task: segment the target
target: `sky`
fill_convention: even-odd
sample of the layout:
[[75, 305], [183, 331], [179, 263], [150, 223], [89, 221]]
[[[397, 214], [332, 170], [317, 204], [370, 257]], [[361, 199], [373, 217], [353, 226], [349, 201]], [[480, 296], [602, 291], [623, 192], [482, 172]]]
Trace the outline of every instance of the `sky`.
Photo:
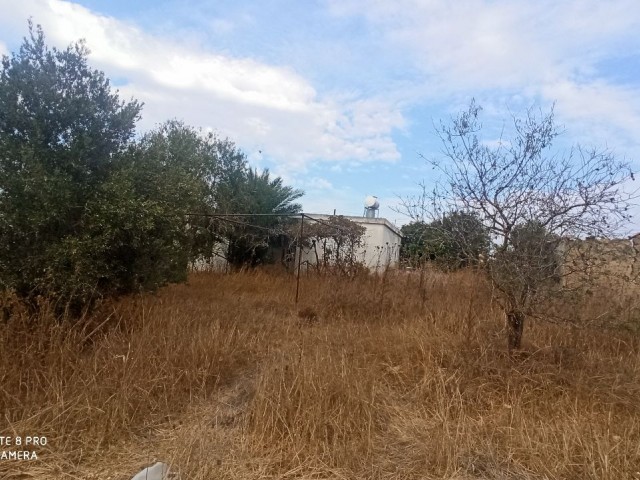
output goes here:
[[418, 192], [418, 181], [434, 182], [434, 173], [423, 158], [438, 159], [443, 149], [433, 127], [441, 121], [447, 122], [474, 99], [483, 107], [483, 122], [488, 133], [484, 140], [491, 143], [512, 114], [519, 115], [531, 107], [547, 111], [555, 103], [556, 120], [565, 129], [560, 149], [575, 143], [609, 149], [618, 157], [640, 167], [640, 3], [636, 0], [294, 0], [190, 0], [91, 0], [74, 2], [57, 0], [0, 0], [0, 55], [16, 51], [27, 33], [27, 18], [43, 26], [48, 43], [62, 48], [79, 39], [86, 39], [92, 66], [104, 71], [123, 99], [135, 98], [145, 103], [137, 132], [141, 134], [172, 118], [232, 140], [245, 152], [252, 167], [267, 168], [293, 186], [306, 191], [302, 201], [305, 212], [362, 215], [365, 196], [378, 196], [381, 215], [400, 225], [409, 221], [396, 210], [401, 198]]

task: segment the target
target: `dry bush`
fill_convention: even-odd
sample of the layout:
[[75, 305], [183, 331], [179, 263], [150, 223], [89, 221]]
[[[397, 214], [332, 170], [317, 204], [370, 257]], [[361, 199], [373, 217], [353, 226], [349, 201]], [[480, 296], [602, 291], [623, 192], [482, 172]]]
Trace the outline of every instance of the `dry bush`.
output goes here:
[[[415, 274], [401, 272], [353, 278], [302, 277], [300, 306], [294, 306], [295, 278], [280, 273], [255, 271], [229, 275], [193, 274], [188, 285], [168, 287], [155, 296], [133, 297], [103, 308], [85, 325], [57, 324], [45, 310], [37, 320], [19, 311], [0, 330], [0, 405], [7, 416], [0, 420], [0, 431], [46, 435], [50, 441], [37, 462], [0, 463], [0, 476], [20, 471], [42, 478], [101, 478], [125, 479], [156, 458], [173, 463], [186, 478], [370, 478], [537, 479], [550, 478], [640, 479], [640, 348], [637, 334], [624, 330], [603, 330], [532, 322], [523, 351], [509, 357], [504, 344], [504, 320], [497, 306], [491, 305], [489, 287], [473, 272]], [[588, 308], [608, 308], [591, 298]]]

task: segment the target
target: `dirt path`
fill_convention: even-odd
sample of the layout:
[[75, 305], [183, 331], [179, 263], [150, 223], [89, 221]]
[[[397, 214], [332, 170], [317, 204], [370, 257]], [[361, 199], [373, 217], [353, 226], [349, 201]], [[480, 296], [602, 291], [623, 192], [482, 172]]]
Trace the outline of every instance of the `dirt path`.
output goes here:
[[128, 480], [145, 467], [159, 461], [172, 465], [172, 471], [176, 472], [175, 477], [183, 480], [219, 478], [246, 478], [255, 477], [255, 462], [248, 456], [242, 430], [243, 417], [254, 391], [255, 373], [246, 372], [228, 385], [221, 387], [215, 397], [199, 405], [193, 405], [187, 411], [170, 418], [161, 427], [150, 430], [147, 437], [112, 447], [103, 457], [70, 469], [71, 473], [42, 468], [30, 471], [26, 476], [14, 478], [110, 480]]

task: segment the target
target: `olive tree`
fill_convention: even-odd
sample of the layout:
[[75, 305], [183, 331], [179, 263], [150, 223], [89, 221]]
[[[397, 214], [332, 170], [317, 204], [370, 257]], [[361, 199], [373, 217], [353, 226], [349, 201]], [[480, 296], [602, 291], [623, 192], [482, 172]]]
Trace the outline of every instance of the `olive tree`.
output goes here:
[[88, 63], [88, 51], [83, 42], [75, 43], [63, 50], [47, 47], [42, 29], [29, 23], [29, 32], [18, 52], [3, 57], [0, 73], [0, 289], [12, 291], [34, 307], [39, 296], [53, 300], [59, 313], [68, 312], [77, 315], [89, 308], [101, 297], [154, 289], [167, 283], [185, 280], [193, 242], [187, 230], [184, 213], [211, 204], [211, 189], [221, 164], [209, 154], [209, 146], [196, 131], [174, 122], [169, 122], [135, 141], [135, 129], [142, 107], [136, 100], [123, 101], [102, 72], [92, 69]]
[[551, 147], [562, 131], [555, 125], [553, 108], [547, 113], [528, 110], [523, 117], [512, 116], [511, 137], [489, 142], [481, 137], [480, 107], [473, 100], [467, 109], [452, 119], [451, 123], [441, 123], [435, 128], [442, 145], [443, 159], [426, 159], [439, 174], [432, 188], [423, 183], [421, 194], [403, 199], [401, 210], [416, 220], [441, 217], [444, 212], [461, 211], [474, 215], [483, 222], [491, 237], [490, 254], [486, 269], [498, 302], [504, 310], [507, 322], [509, 350], [520, 348], [526, 318], [539, 313], [544, 300], [568, 290], [562, 276], [574, 274], [582, 267], [573, 262], [571, 269], [563, 268], [569, 258], [576, 258], [569, 247], [581, 243], [566, 241], [591, 236], [600, 238], [613, 236], [630, 220], [629, 207], [633, 196], [625, 191], [625, 183], [633, 176], [628, 163], [619, 160], [608, 150], [576, 146], [563, 153]]
[[229, 139], [222, 139], [172, 120], [136, 139], [135, 128], [143, 105], [134, 100], [123, 101], [102, 72], [89, 68], [87, 48], [81, 40], [62, 50], [46, 46], [43, 30], [29, 22], [29, 32], [18, 52], [3, 57], [0, 72], [0, 290], [12, 291], [34, 307], [39, 296], [53, 300], [59, 313], [70, 312], [77, 315], [91, 307], [101, 297], [154, 289], [186, 278], [189, 262], [211, 249], [227, 232], [211, 228], [210, 214], [236, 211], [261, 212], [299, 211], [300, 207], [295, 201], [303, 193], [284, 185], [279, 177], [270, 178], [268, 172], [249, 171], [245, 156]]
[[127, 150], [142, 106], [136, 101], [122, 101], [101, 72], [91, 69], [87, 62], [88, 51], [82, 42], [74, 44], [63, 50], [47, 47], [42, 29], [29, 23], [29, 32], [18, 52], [2, 58], [0, 73], [0, 288], [9, 288], [25, 299], [48, 293], [80, 305], [87, 302], [93, 290], [102, 282], [103, 259], [93, 257], [98, 240], [90, 235], [86, 227], [88, 220], [96, 211], [88, 209], [91, 202], [109, 180], [119, 156]]

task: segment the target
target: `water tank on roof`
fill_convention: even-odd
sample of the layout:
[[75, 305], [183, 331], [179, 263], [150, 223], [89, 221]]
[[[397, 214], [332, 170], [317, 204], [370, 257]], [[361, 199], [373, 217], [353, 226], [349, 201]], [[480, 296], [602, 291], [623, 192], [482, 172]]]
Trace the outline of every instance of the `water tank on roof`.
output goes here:
[[364, 216], [367, 218], [374, 218], [378, 217], [379, 203], [376, 196], [369, 195], [365, 198], [364, 207]]

